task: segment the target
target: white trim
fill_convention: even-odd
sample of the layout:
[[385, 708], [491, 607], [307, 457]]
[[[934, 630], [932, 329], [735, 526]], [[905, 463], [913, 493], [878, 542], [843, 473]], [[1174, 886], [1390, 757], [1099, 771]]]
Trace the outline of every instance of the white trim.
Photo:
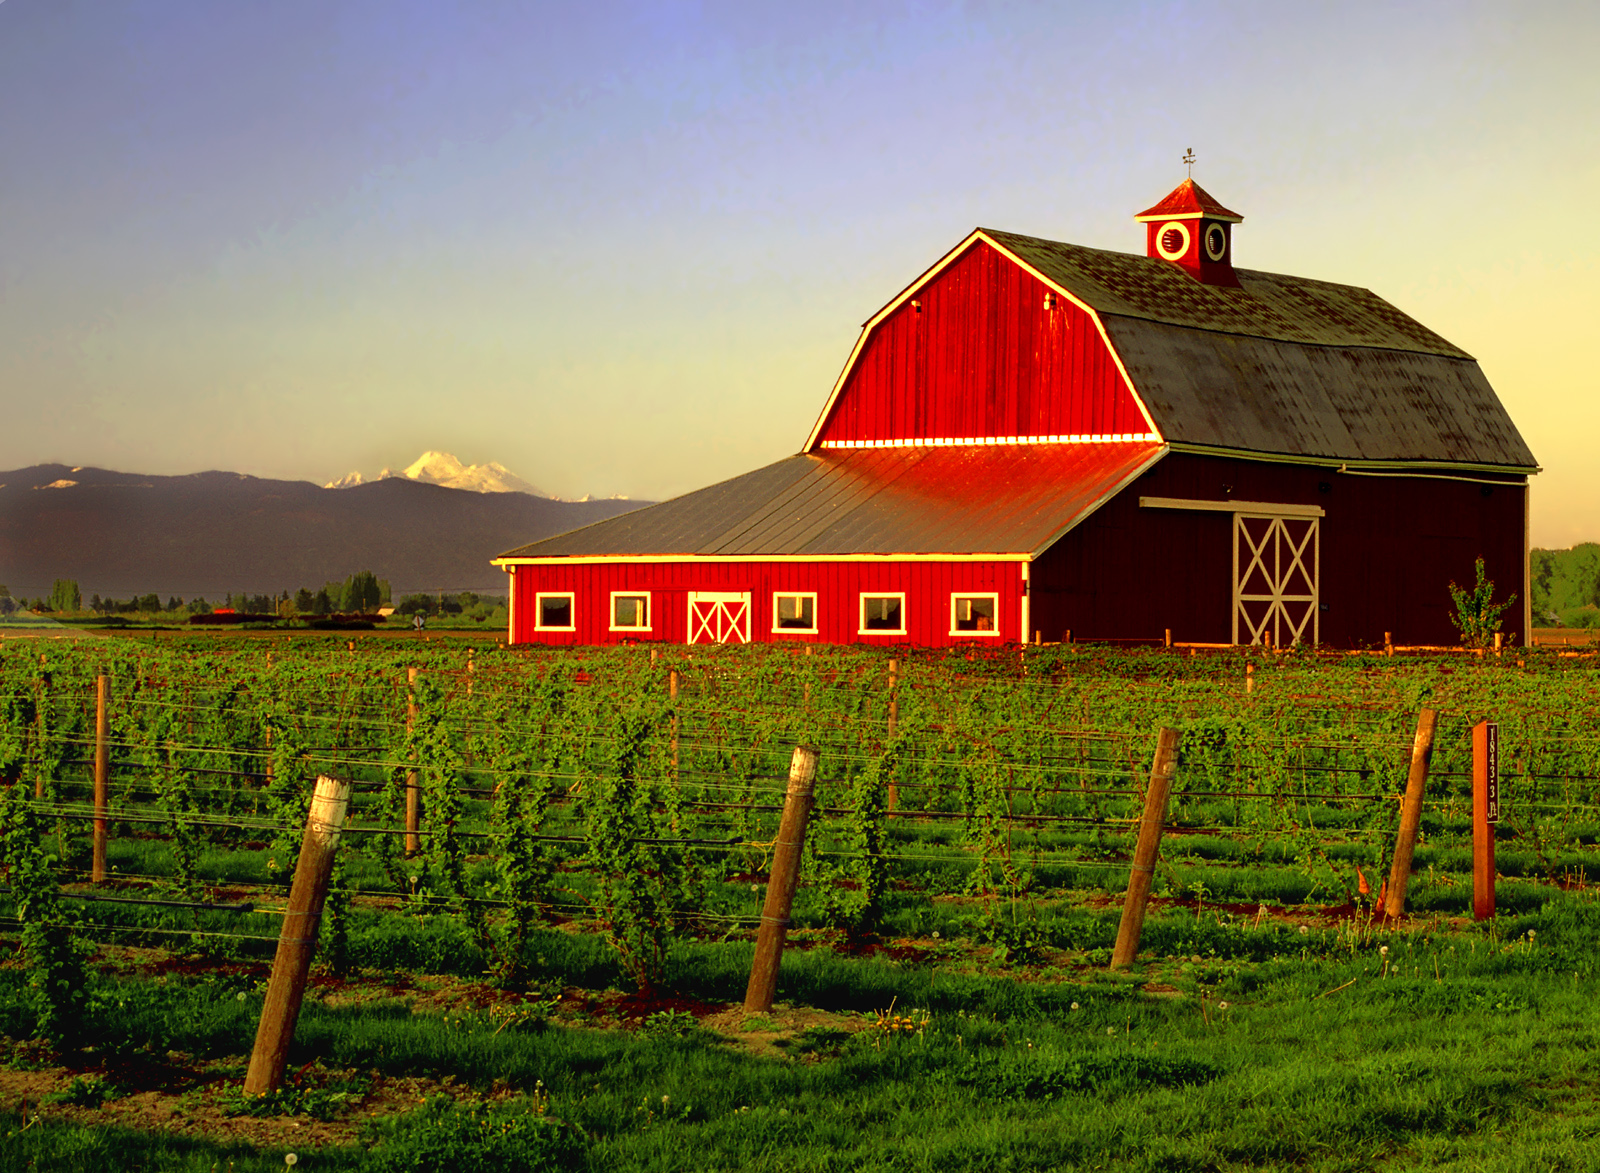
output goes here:
[[907, 301], [928, 282], [980, 240], [985, 243], [1085, 313], [1094, 324], [1107, 351], [1111, 355], [1125, 386], [1146, 422], [1149, 434], [1158, 442], [1161, 438], [1158, 428], [1111, 341], [1098, 312], [1066, 287], [1051, 279], [1013, 253], [980, 229], [975, 229], [972, 233], [921, 275], [865, 323], [854, 347], [801, 452], [811, 452], [818, 446], [820, 435], [872, 331], [887, 317]]
[[[1315, 455], [1299, 455], [1176, 441], [1168, 441], [1172, 451], [1190, 454], [1214, 456], [1268, 463], [1287, 463], [1353, 473], [1363, 469], [1392, 471], [1397, 475], [1429, 476], [1432, 469], [1478, 471], [1525, 477], [1543, 471], [1540, 466], [1512, 466], [1462, 461], [1352, 459]], [[1406, 472], [1411, 469], [1424, 470], [1417, 472]]]
[[[1001, 612], [998, 592], [966, 591], [953, 591], [950, 595], [950, 628], [948, 635], [958, 637], [998, 638], [1001, 634]], [[993, 602], [993, 626], [990, 630], [970, 629], [959, 629], [956, 611], [958, 602], [964, 599], [987, 599]], [[1026, 564], [1024, 564], [1024, 576], [1026, 573]]]
[[[792, 635], [818, 634], [819, 613], [817, 592], [780, 590], [772, 593], [772, 634]], [[810, 627], [781, 626], [778, 610], [780, 598], [808, 598], [811, 602], [811, 623]]]
[[824, 441], [817, 446], [822, 449], [889, 449], [935, 447], [1062, 445], [1119, 443], [1152, 443], [1161, 441], [1156, 433], [1118, 433], [1114, 434], [1073, 434], [1024, 436], [936, 437], [904, 439]]
[[[653, 630], [653, 601], [649, 590], [617, 590], [609, 592], [608, 610], [609, 624], [608, 630], [612, 632], [649, 632]], [[646, 622], [642, 625], [618, 626], [616, 622], [616, 603], [619, 597], [626, 598], [639, 598], [644, 600], [644, 615]]]
[[[1221, 222], [1214, 221], [1202, 231], [1202, 247], [1205, 257], [1214, 262], [1221, 262], [1227, 256], [1228, 248], [1228, 232]], [[1211, 248], [1211, 237], [1214, 230], [1221, 234], [1221, 248], [1214, 254]]]
[[1135, 222], [1142, 223], [1163, 222], [1169, 220], [1195, 220], [1208, 219], [1231, 224], [1241, 223], [1244, 217], [1236, 215], [1225, 215], [1207, 211], [1193, 211], [1191, 212], [1168, 212], [1157, 214], [1134, 216]]
[[789, 555], [691, 555], [672, 554], [506, 557], [491, 560], [491, 565], [542, 565], [748, 563], [929, 562], [1029, 561], [1035, 553], [1010, 551], [1006, 552]]
[[[575, 591], [549, 591], [535, 593], [535, 625], [534, 630], [552, 632], [576, 632], [576, 616]], [[567, 598], [569, 612], [572, 622], [566, 626], [544, 625], [542, 601], [546, 598]]]
[[[1155, 239], [1156, 249], [1161, 258], [1170, 262], [1180, 261], [1188, 253], [1194, 241], [1188, 226], [1179, 219], [1174, 220], [1157, 228]], [[1182, 234], [1182, 246], [1175, 250], [1169, 250], [1164, 243], [1163, 236], [1168, 229]]]
[[1232, 500], [1182, 499], [1158, 497], [1140, 497], [1139, 504], [1144, 508], [1226, 512], [1275, 517], [1323, 517], [1327, 514], [1322, 507], [1313, 505]]
[[[1317, 516], [1235, 513], [1233, 521], [1233, 600], [1232, 643], [1240, 644], [1242, 616], [1250, 645], [1260, 643], [1264, 631], [1271, 630], [1275, 647], [1301, 643], [1309, 626], [1311, 645], [1320, 643], [1320, 520]], [[1266, 593], [1244, 594], [1242, 587], [1258, 569], [1268, 588]], [[1286, 593], [1284, 588], [1298, 572], [1309, 584], [1311, 593]], [[1248, 602], [1268, 604], [1259, 624], [1253, 623], [1243, 607]], [[1250, 536], [1245, 521], [1265, 521], [1270, 522], [1259, 543]], [[1306, 523], [1306, 534], [1296, 544], [1286, 525], [1286, 521]], [[1286, 604], [1304, 604], [1308, 608], [1297, 625]], [[1241, 537], [1250, 561], [1240, 575]], [[1308, 568], [1306, 557], [1308, 547], [1311, 556]], [[1286, 631], [1291, 639], [1282, 639]]]
[[1023, 644], [1032, 642], [1031, 619], [1031, 564], [1023, 563], [1020, 567], [1021, 578], [1020, 623], [1021, 632], [1020, 639]]
[[516, 642], [516, 629], [515, 625], [516, 613], [517, 577], [513, 566], [501, 566], [507, 576], [509, 585], [508, 589], [507, 604], [508, 617], [507, 624], [507, 643], [508, 647]]
[[[751, 623], [752, 591], [687, 591], [688, 612], [687, 616], [688, 644], [696, 644], [701, 633], [715, 637], [708, 642], [725, 644], [732, 642], [747, 644], [751, 642]], [[703, 613], [697, 625], [695, 610], [696, 604], [712, 604], [711, 613]], [[736, 639], [729, 640], [729, 634], [737, 635]]]
[[[907, 634], [906, 619], [907, 615], [906, 592], [878, 591], [861, 591], [858, 596], [858, 635], [886, 636]], [[866, 601], [870, 598], [897, 598], [900, 602], [900, 618], [901, 626], [897, 629], [875, 628], [869, 629], [866, 625]]]

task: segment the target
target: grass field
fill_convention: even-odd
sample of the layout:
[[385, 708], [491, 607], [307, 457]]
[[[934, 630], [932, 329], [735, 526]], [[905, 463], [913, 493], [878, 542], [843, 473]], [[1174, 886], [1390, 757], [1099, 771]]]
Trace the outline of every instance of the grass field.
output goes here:
[[[333, 1169], [845, 1170], [850, 1169], [1600, 1169], [1600, 925], [1595, 677], [1582, 659], [1422, 662], [1050, 651], [986, 663], [878, 658], [844, 649], [806, 658], [733, 654], [655, 662], [644, 649], [534, 656], [451, 640], [399, 649], [388, 638], [203, 636], [0, 652], [0, 773], [9, 779], [0, 833], [13, 894], [0, 896], [0, 1108], [0, 1168], [135, 1170]], [[257, 1101], [240, 1092], [282, 905], [292, 824], [311, 774], [335, 766], [356, 779], [355, 817], [284, 1093]], [[787, 749], [802, 738], [823, 748], [818, 810], [773, 1014], [741, 1012]], [[1151, 732], [1163, 721], [1183, 729], [1186, 744], [1138, 964], [1108, 971]], [[1507, 816], [1500, 828], [1498, 918], [1472, 922], [1464, 730], [1482, 714], [1501, 719]], [[1387, 868], [1412, 721], [1423, 702], [1445, 710], [1405, 920], [1375, 917], [1373, 892]], [[84, 804], [95, 672], [114, 679], [112, 883], [86, 884]], [[411, 769], [452, 840], [408, 861], [395, 854], [394, 799]], [[32, 923], [78, 942], [52, 973], [82, 970], [68, 1020], [46, 1023]], [[680, 888], [627, 891], [628, 868], [681, 870]], [[631, 958], [645, 941], [666, 950], [654, 985], [641, 990]], [[62, 895], [52, 920], [22, 906], [43, 873]], [[629, 916], [649, 907], [671, 921], [617, 946]], [[408, 661], [443, 684], [407, 692]], [[537, 811], [507, 804], [538, 791]]]

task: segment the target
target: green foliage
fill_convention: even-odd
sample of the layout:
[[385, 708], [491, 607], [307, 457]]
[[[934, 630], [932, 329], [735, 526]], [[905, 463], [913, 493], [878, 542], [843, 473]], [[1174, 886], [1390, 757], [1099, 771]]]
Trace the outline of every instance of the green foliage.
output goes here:
[[55, 612], [75, 612], [80, 610], [82, 605], [81, 593], [77, 581], [68, 579], [57, 579], [54, 583], [48, 602], [48, 609]]
[[1530, 551], [1531, 596], [1536, 622], [1548, 622], [1547, 613], [1554, 612], [1560, 617], [1585, 607], [1600, 608], [1600, 543], [1583, 543], [1564, 550], [1534, 549]]
[[1470, 590], [1461, 588], [1453, 581], [1447, 586], [1455, 610], [1450, 620], [1459, 632], [1463, 643], [1470, 647], [1483, 648], [1490, 644], [1495, 633], [1501, 630], [1503, 613], [1515, 603], [1517, 597], [1514, 592], [1504, 603], [1493, 603], [1494, 583], [1485, 577], [1485, 560], [1480, 556], [1475, 563], [1475, 581]]
[[31, 1006], [36, 1018], [36, 1034], [62, 1047], [73, 1042], [81, 1028], [85, 994], [84, 949], [73, 933], [73, 919], [62, 906], [54, 867], [57, 858], [41, 848], [39, 824], [21, 782], [14, 782], [0, 789], [0, 865], [8, 876], [21, 927], [20, 936]]
[[384, 1173], [543, 1173], [577, 1167], [584, 1159], [587, 1146], [583, 1136], [574, 1126], [547, 1116], [548, 1098], [539, 1093], [529, 1099], [491, 1107], [478, 1102], [458, 1103], [448, 1096], [433, 1097], [423, 1108], [375, 1128], [369, 1168]]

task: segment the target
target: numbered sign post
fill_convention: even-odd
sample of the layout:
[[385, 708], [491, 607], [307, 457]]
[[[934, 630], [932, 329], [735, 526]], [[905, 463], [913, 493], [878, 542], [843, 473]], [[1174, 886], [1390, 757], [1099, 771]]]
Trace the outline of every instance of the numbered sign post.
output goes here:
[[1494, 826], [1500, 819], [1498, 752], [1498, 724], [1484, 720], [1473, 728], [1473, 832], [1474, 854], [1474, 916], [1477, 921], [1492, 918], [1495, 912], [1495, 879]]

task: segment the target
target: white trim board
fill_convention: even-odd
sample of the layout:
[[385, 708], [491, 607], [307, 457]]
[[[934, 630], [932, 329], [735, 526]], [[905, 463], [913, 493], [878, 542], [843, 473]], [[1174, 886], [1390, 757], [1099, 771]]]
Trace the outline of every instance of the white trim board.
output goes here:
[[1213, 511], [1258, 516], [1281, 517], [1326, 517], [1326, 512], [1322, 507], [1313, 505], [1233, 500], [1182, 499], [1158, 497], [1140, 497], [1139, 503], [1142, 508], [1151, 508], [1198, 511]]

